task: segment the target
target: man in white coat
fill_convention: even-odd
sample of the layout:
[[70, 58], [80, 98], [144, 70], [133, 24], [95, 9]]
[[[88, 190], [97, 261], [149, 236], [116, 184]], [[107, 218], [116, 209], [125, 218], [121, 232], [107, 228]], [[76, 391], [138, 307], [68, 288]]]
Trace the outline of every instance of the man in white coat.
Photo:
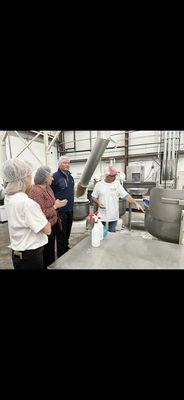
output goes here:
[[142, 206], [135, 201], [123, 187], [120, 182], [116, 180], [116, 177], [119, 172], [115, 167], [108, 166], [105, 172], [105, 179], [97, 183], [92, 193], [92, 197], [95, 203], [98, 205], [101, 216], [101, 220], [104, 225], [108, 222], [109, 226], [109, 232], [116, 232], [116, 228], [119, 217], [119, 198], [126, 199], [129, 203], [134, 204], [137, 209], [145, 212]]

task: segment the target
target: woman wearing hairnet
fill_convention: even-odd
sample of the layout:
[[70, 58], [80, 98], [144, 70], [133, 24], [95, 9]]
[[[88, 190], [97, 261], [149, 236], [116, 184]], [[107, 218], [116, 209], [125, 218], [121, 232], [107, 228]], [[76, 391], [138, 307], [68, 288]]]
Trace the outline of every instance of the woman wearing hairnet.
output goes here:
[[51, 231], [51, 225], [46, 218], [38, 204], [28, 197], [27, 193], [30, 189], [32, 182], [32, 169], [30, 163], [17, 159], [9, 159], [2, 166], [2, 176], [5, 182], [5, 205], [8, 218], [8, 224], [10, 239], [10, 246], [12, 250], [12, 260], [15, 269], [36, 270], [44, 270], [43, 257], [43, 250], [44, 246], [48, 241], [47, 235], [50, 235]]
[[57, 209], [63, 207], [67, 204], [67, 200], [56, 200], [53, 192], [50, 186], [53, 179], [51, 171], [49, 167], [44, 166], [37, 169], [34, 179], [35, 185], [32, 186], [28, 194], [30, 198], [37, 202], [40, 206], [43, 212], [48, 220], [51, 224], [52, 230], [51, 234], [48, 239], [48, 243], [44, 247], [44, 251], [43, 255], [44, 259], [44, 268], [47, 269], [47, 267], [55, 261], [55, 238], [60, 234], [61, 226], [59, 226], [59, 218]]

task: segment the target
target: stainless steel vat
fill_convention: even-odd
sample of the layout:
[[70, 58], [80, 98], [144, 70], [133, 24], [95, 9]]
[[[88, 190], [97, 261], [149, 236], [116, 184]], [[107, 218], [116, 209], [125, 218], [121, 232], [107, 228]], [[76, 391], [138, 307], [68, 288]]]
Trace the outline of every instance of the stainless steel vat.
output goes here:
[[145, 228], [154, 236], [162, 240], [174, 243], [179, 243], [179, 239], [181, 219], [181, 212], [184, 208], [184, 190], [167, 189], [153, 188], [150, 193], [150, 207], [145, 212]]
[[83, 201], [79, 202], [75, 202], [74, 204], [73, 215], [73, 220], [76, 221], [82, 220], [86, 218], [89, 215], [90, 211], [90, 202], [88, 201]]

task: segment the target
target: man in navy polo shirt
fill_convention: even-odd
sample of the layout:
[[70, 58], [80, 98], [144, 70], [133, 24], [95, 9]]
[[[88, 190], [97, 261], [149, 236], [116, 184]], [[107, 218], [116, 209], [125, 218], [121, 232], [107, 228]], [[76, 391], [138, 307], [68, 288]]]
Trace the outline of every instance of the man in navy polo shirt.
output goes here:
[[57, 256], [59, 257], [65, 253], [70, 249], [69, 244], [69, 239], [71, 231], [73, 219], [74, 194], [74, 180], [69, 170], [70, 168], [70, 159], [66, 156], [61, 156], [59, 163], [59, 167], [57, 172], [53, 174], [53, 181], [51, 187], [54, 193], [56, 199], [62, 200], [66, 199], [68, 200], [67, 205], [59, 209], [59, 214], [61, 218], [62, 224], [62, 229], [61, 234], [59, 238], [57, 238]]

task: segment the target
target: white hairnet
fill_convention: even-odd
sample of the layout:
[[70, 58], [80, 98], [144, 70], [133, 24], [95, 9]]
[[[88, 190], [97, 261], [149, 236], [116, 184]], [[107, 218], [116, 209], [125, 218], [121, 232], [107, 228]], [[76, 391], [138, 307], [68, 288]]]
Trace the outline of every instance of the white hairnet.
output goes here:
[[32, 166], [29, 162], [17, 159], [11, 159], [4, 162], [1, 168], [3, 178], [6, 186], [6, 190], [5, 193], [7, 194], [11, 194], [16, 193], [20, 191], [24, 191], [25, 185], [25, 178], [32, 175]]
[[45, 166], [41, 167], [40, 166], [36, 172], [34, 179], [34, 180], [35, 185], [44, 184], [47, 180], [47, 178], [50, 174], [51, 176], [51, 169], [49, 167]]

